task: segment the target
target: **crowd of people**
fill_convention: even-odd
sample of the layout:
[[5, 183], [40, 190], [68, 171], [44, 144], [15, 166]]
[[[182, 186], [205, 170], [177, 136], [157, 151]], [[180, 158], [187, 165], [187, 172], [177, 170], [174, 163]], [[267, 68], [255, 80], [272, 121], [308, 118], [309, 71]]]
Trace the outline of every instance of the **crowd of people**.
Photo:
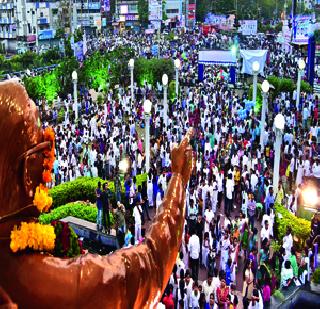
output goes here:
[[[298, 280], [303, 283], [308, 254], [297, 255], [290, 229], [284, 239], [277, 239], [274, 233], [275, 216], [274, 205], [280, 203], [295, 214], [299, 204], [300, 194], [306, 178], [313, 177], [319, 182], [320, 172], [318, 137], [318, 97], [312, 94], [301, 93], [300, 106], [296, 106], [296, 91], [292, 94], [283, 92], [273, 99], [269, 97], [265, 128], [261, 128], [259, 115], [251, 109], [244, 118], [237, 111], [244, 108], [248, 93], [230, 88], [227, 80], [220, 75], [222, 67], [206, 67], [203, 82], [197, 83], [197, 55], [200, 48], [215, 48], [221, 44], [222, 37], [205, 38], [197, 31], [181, 34], [173, 43], [161, 38], [161, 56], [174, 59], [179, 58], [181, 62], [179, 77], [180, 97], [169, 104], [167, 122], [157, 88], [147, 85], [134, 87], [134, 102], [132, 106], [130, 90], [124, 87], [109, 90], [102, 105], [93, 101], [88, 91], [83, 92], [79, 106], [79, 118], [75, 120], [75, 105], [71, 97], [57, 102], [51, 111], [45, 102], [39, 105], [42, 113], [52, 119], [56, 134], [56, 157], [52, 186], [83, 176], [99, 176], [103, 181], [96, 190], [98, 211], [97, 228], [109, 232], [110, 224], [106, 219], [108, 211], [113, 211], [116, 218], [116, 227], [124, 247], [135, 245], [143, 240], [142, 226], [159, 208], [170, 178], [170, 152], [175, 143], [179, 142], [190, 127], [195, 128], [195, 137], [191, 142], [197, 158], [196, 167], [186, 190], [186, 221], [181, 250], [162, 301], [167, 308], [236, 308], [239, 302], [237, 290], [241, 289], [242, 303], [245, 308], [261, 308], [269, 306], [271, 291], [277, 288], [290, 286]], [[240, 43], [241, 48], [269, 48], [269, 54], [265, 74], [297, 78], [296, 59], [302, 56], [298, 50], [286, 55], [279, 44], [272, 44], [265, 38], [245, 39]], [[280, 112], [286, 119], [281, 153], [279, 186], [275, 188], [272, 183], [275, 154], [274, 144], [273, 119]], [[151, 154], [150, 170], [146, 171], [143, 129], [145, 124], [143, 102], [147, 98], [153, 102], [153, 111], [150, 118]], [[131, 46], [138, 56], [151, 57], [149, 47], [155, 38], [137, 36], [121, 37], [121, 44]], [[123, 189], [119, 176], [119, 162], [126, 157], [130, 163], [130, 168], [126, 171]], [[116, 47], [117, 37], [103, 43], [106, 52]], [[108, 180], [115, 180], [115, 196], [111, 198], [107, 185]], [[137, 186], [136, 176], [147, 172], [147, 181]], [[65, 110], [64, 120], [58, 122], [58, 106], [63, 106]], [[274, 252], [273, 241], [280, 242], [280, 251]], [[260, 133], [263, 129], [263, 143], [260, 145]]]

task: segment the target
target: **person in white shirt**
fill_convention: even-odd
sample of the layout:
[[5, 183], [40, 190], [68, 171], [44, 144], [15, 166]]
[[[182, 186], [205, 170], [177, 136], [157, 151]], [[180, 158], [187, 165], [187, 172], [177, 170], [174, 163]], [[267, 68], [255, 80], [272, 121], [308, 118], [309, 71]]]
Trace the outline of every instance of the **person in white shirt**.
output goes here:
[[216, 180], [216, 176], [214, 174], [213, 176], [212, 185], [210, 187], [210, 194], [211, 200], [212, 212], [214, 213], [216, 212], [216, 208], [218, 200], [218, 185]]
[[213, 276], [210, 272], [208, 275], [208, 279], [203, 282], [202, 285], [202, 291], [205, 295], [205, 300], [206, 304], [209, 304], [210, 300], [210, 296], [212, 293], [215, 294], [215, 290], [216, 288], [212, 282]]
[[234, 184], [232, 180], [232, 174], [229, 174], [226, 183], [226, 191], [225, 208], [225, 213], [228, 215], [230, 215], [233, 207], [233, 200]]
[[191, 232], [192, 235], [189, 240], [188, 247], [189, 254], [190, 260], [190, 264], [192, 272], [192, 277], [194, 281], [198, 281], [199, 264], [200, 246], [200, 242], [199, 238], [196, 234], [195, 230], [193, 229]]
[[135, 222], [135, 242], [137, 245], [141, 237], [141, 217], [142, 211], [141, 206], [137, 204], [134, 208], [133, 211], [133, 215]]
[[153, 197], [153, 185], [151, 180], [149, 180], [147, 186], [147, 192], [149, 207], [153, 207], [154, 202]]
[[199, 288], [197, 284], [198, 283], [195, 283], [189, 299], [189, 308], [195, 309], [199, 308], [199, 304], [200, 294]]
[[207, 232], [209, 232], [210, 224], [212, 220], [214, 217], [214, 213], [213, 213], [211, 208], [208, 206], [207, 206], [204, 214], [205, 222], [204, 229], [204, 233]]
[[291, 233], [291, 229], [289, 228], [287, 228], [286, 234], [283, 238], [283, 248], [285, 249], [285, 253], [284, 260], [288, 260], [290, 257], [291, 253], [291, 249], [293, 245], [293, 239]]
[[270, 232], [269, 221], [267, 220], [264, 221], [264, 226], [261, 230], [261, 238], [262, 242], [265, 238], [267, 238], [269, 242], [270, 236]]
[[225, 271], [227, 262], [229, 256], [229, 252], [230, 246], [231, 245], [228, 233], [223, 230], [222, 232], [222, 236], [220, 242], [220, 249], [221, 253], [220, 262], [220, 269], [224, 271]]
[[315, 162], [312, 166], [312, 170], [313, 176], [317, 178], [319, 181], [320, 179], [320, 168], [319, 159], [317, 158]]

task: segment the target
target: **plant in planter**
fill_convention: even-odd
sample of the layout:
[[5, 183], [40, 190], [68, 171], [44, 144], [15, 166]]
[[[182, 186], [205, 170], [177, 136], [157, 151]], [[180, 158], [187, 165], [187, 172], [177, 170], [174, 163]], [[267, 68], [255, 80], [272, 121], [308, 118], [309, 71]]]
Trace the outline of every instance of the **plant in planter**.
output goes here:
[[312, 275], [310, 287], [312, 291], [313, 291], [320, 294], [320, 268], [317, 268], [313, 273]]

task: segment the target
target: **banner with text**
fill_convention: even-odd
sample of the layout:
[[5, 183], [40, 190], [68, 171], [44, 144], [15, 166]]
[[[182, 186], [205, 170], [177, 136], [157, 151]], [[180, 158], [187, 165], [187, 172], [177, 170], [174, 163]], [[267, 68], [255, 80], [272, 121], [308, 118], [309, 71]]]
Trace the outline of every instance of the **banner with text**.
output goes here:
[[257, 20], [240, 20], [241, 32], [243, 36], [255, 35], [257, 34], [258, 26]]

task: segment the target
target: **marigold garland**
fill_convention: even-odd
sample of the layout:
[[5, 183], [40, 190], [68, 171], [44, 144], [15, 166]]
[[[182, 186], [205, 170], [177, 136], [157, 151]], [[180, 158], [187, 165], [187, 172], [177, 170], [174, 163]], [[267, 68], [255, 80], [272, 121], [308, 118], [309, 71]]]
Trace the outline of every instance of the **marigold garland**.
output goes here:
[[[43, 164], [44, 170], [42, 174], [42, 179], [44, 183], [48, 183], [52, 181], [52, 171], [55, 159], [55, 135], [54, 130], [50, 127], [46, 127], [43, 134], [44, 136], [44, 141], [48, 142], [49, 141], [51, 145], [50, 149], [43, 150], [44, 159]], [[40, 184], [36, 189], [36, 190], [33, 202], [40, 212], [48, 211], [52, 204], [52, 198], [48, 195], [49, 190], [44, 184]]]
[[48, 188], [46, 187], [42, 184], [40, 184], [36, 189], [36, 191], [34, 197], [33, 204], [37, 207], [40, 212], [47, 211], [49, 210], [53, 202], [52, 197], [50, 197], [48, 192], [49, 192]]
[[11, 237], [10, 247], [13, 252], [17, 252], [19, 250], [23, 250], [27, 248], [30, 248], [34, 250], [41, 251], [51, 251], [54, 249], [56, 236], [54, 231], [54, 227], [51, 225], [43, 225], [39, 223], [33, 223], [35, 222], [30, 223], [22, 222], [20, 227], [15, 226], [11, 234], [10, 239]]
[[51, 149], [45, 150], [43, 153], [45, 157], [43, 165], [44, 169], [42, 176], [43, 180], [43, 182], [47, 183], [52, 181], [52, 177], [51, 172], [52, 171], [55, 159], [55, 135], [54, 131], [52, 127], [46, 127], [44, 131], [44, 140], [47, 141], [51, 142]]

